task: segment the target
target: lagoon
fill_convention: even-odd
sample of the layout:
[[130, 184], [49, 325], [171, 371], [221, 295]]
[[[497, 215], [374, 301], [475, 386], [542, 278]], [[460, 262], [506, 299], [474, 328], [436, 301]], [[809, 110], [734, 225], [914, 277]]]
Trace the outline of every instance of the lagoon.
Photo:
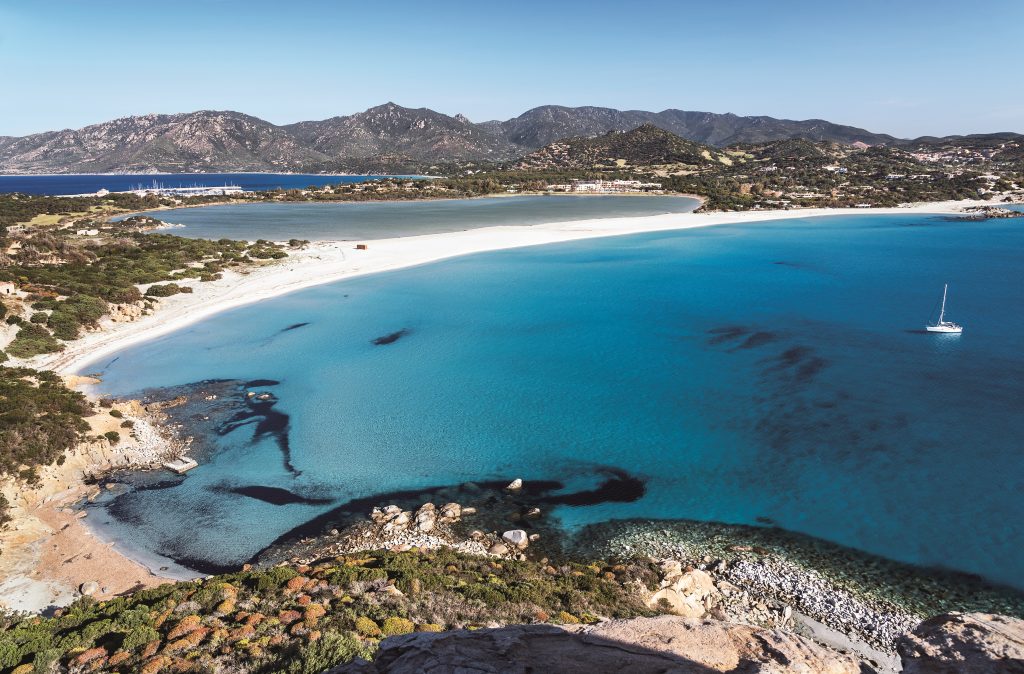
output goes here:
[[367, 240], [447, 232], [493, 226], [523, 225], [605, 218], [692, 212], [700, 204], [696, 199], [672, 196], [594, 196], [549, 195], [545, 196], [519, 196], [421, 201], [360, 202], [310, 202], [235, 204], [154, 211], [146, 213], [166, 222], [184, 226], [165, 230], [178, 236], [213, 239], [219, 238], [285, 240], [294, 238], [310, 240]]

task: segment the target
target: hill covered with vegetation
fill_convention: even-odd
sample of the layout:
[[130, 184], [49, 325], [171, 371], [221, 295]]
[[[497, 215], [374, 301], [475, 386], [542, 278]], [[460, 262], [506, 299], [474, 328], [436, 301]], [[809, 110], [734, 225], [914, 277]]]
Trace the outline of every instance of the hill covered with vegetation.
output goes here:
[[595, 623], [599, 618], [653, 615], [630, 587], [634, 583], [655, 588], [658, 578], [655, 565], [639, 564], [610, 566], [570, 564], [554, 567], [531, 562], [469, 556], [445, 549], [434, 551], [376, 552], [332, 558], [309, 565], [288, 565], [166, 585], [99, 603], [87, 596], [50, 618], [10, 615], [0, 619], [0, 671], [21, 674], [52, 672], [210, 672], [315, 674], [358, 656], [370, 656], [382, 638], [399, 634], [514, 623]]
[[512, 165], [515, 170], [531, 171], [628, 170], [635, 167], [671, 167], [678, 170], [697, 169], [713, 165], [725, 156], [718, 150], [680, 137], [650, 124], [646, 124], [628, 131], [612, 131], [598, 137], [576, 137], [553, 143], [524, 157]]

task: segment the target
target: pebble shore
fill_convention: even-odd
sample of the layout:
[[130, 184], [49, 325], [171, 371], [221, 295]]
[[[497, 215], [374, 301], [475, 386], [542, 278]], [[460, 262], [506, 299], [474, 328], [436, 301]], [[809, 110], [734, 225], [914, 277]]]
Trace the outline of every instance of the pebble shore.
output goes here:
[[585, 558], [654, 557], [680, 559], [740, 588], [748, 597], [739, 601], [753, 607], [746, 618], [757, 625], [784, 628], [786, 609], [799, 612], [856, 641], [861, 641], [884, 653], [893, 653], [896, 639], [928, 616], [954, 611], [982, 611], [1024, 617], [1024, 593], [1002, 586], [991, 585], [972, 575], [932, 571], [887, 560], [809, 537], [768, 527], [752, 527], [690, 521], [615, 521], [574, 531], [568, 547], [572, 554]]

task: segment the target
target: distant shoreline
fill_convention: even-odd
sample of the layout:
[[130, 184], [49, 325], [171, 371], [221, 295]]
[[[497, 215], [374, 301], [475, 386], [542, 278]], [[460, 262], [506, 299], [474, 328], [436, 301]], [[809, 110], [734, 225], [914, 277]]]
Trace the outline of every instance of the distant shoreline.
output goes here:
[[434, 176], [414, 174], [351, 173], [314, 173], [292, 172], [256, 171], [213, 171], [209, 172], [118, 172], [96, 173], [36, 173], [0, 174], [0, 177], [22, 178], [29, 177], [59, 177], [63, 176], [74, 177], [127, 176], [165, 175], [281, 175], [299, 176], [306, 175], [313, 176], [346, 177], [416, 178], [430, 178]]

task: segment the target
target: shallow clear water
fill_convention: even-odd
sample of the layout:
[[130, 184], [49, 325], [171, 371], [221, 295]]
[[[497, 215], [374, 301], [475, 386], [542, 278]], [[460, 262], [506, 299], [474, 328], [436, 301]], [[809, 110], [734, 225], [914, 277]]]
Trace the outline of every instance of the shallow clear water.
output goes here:
[[192, 238], [220, 238], [284, 240], [294, 238], [313, 240], [362, 240], [456, 231], [497, 225], [522, 225], [601, 218], [642, 216], [693, 211], [699, 204], [695, 199], [671, 196], [585, 196], [551, 195], [427, 201], [297, 203], [264, 203], [214, 206], [153, 211], [149, 214], [166, 222], [186, 226], [167, 230], [171, 234]]
[[[752, 524], [766, 517], [777, 525], [904, 561], [955, 568], [1022, 587], [1024, 530], [1024, 353], [1024, 228], [1018, 220], [953, 221], [939, 217], [855, 215], [620, 237], [483, 254], [322, 286], [231, 311], [83, 369], [103, 373], [102, 390], [118, 394], [215, 378], [280, 381], [251, 389], [276, 395], [275, 411], [284, 413], [292, 471], [283, 459], [280, 433], [254, 437], [255, 419], [209, 440], [217, 450], [183, 480], [122, 495], [93, 519], [111, 536], [147, 553], [211, 563], [240, 564], [284, 532], [349, 499], [395, 490], [487, 479], [558, 479], [575, 489], [601, 482], [600, 467], [614, 466], [646, 480], [646, 494], [635, 502], [559, 507], [555, 513], [569, 526], [622, 517], [688, 518]], [[950, 283], [949, 317], [966, 325], [963, 336], [928, 335], [922, 331], [946, 281]], [[276, 505], [229, 490], [252, 485], [277, 487], [333, 503]], [[386, 345], [373, 339], [408, 330]]]

